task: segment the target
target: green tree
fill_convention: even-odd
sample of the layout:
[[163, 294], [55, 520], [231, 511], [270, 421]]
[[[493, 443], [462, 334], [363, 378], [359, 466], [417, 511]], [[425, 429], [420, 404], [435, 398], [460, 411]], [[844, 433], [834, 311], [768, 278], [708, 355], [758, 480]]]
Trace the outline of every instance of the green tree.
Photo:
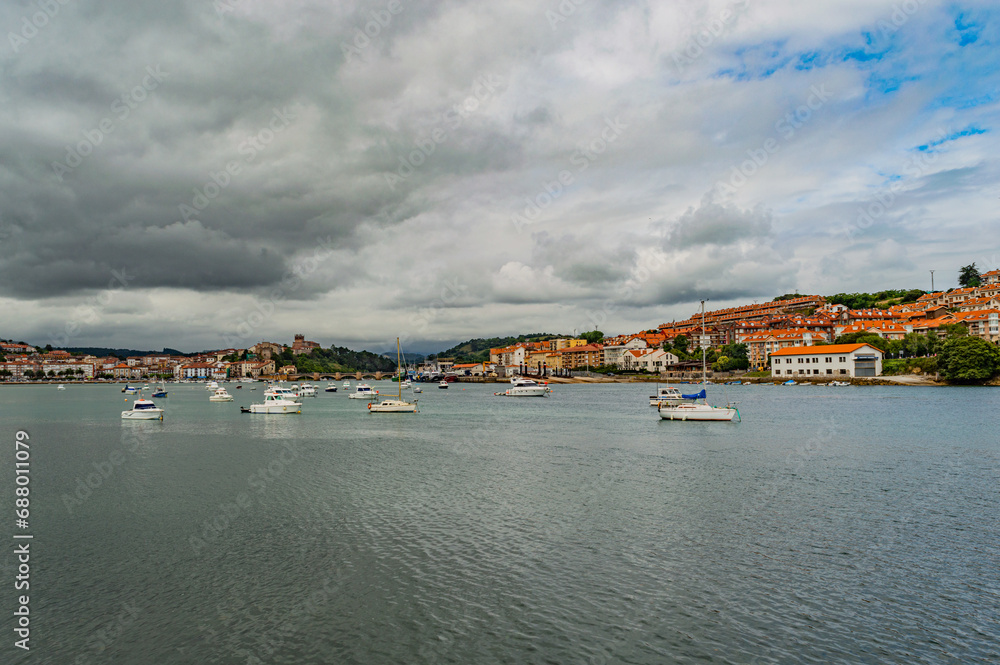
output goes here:
[[889, 341], [877, 334], [865, 332], [857, 332], [839, 336], [834, 343], [839, 344], [867, 344], [884, 352], [886, 352], [889, 346]]
[[582, 339], [586, 340], [588, 344], [600, 343], [604, 338], [603, 332], [596, 330], [592, 331], [584, 332], [581, 336]]
[[901, 304], [909, 303], [913, 303], [917, 301], [921, 296], [925, 294], [924, 290], [916, 289], [911, 289], [904, 294], [900, 300]]
[[958, 281], [959, 285], [964, 288], [980, 286], [981, 282], [981, 276], [974, 262], [970, 265], [964, 266], [960, 269]]
[[980, 338], [964, 336], [947, 339], [942, 345], [938, 359], [938, 367], [944, 377], [949, 381], [957, 383], [980, 383], [1000, 374], [1000, 348]]
[[680, 357], [683, 358], [687, 356], [687, 351], [689, 344], [689, 339], [683, 334], [676, 337], [673, 342], [672, 348], [674, 353]]

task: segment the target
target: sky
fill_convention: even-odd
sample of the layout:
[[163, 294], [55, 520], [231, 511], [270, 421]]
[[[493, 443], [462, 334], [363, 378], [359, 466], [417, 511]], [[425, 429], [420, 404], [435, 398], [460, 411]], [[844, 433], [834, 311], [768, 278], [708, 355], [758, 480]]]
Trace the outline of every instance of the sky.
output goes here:
[[436, 352], [467, 338], [538, 332], [633, 332], [691, 316], [705, 298], [709, 309], [765, 301], [786, 293], [819, 294], [913, 288], [954, 287], [961, 265], [1000, 268], [1000, 148], [996, 128], [1000, 106], [1000, 7], [994, 1], [768, 0], [614, 0], [438, 1], [202, 0], [7, 0], [0, 8], [0, 211], [0, 337], [44, 345], [196, 350], [246, 346], [264, 339], [288, 343], [296, 332], [325, 345], [393, 351], [397, 335], [407, 352]]

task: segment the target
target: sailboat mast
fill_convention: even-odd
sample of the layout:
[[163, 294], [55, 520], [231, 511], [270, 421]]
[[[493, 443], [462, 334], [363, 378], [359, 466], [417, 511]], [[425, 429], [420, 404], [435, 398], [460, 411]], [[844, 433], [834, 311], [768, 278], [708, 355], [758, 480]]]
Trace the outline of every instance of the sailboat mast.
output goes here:
[[397, 380], [398, 396], [398, 400], [401, 401], [401, 390], [402, 380], [400, 362], [400, 342], [397, 336]]
[[707, 380], [706, 367], [706, 347], [704, 343], [705, 333], [705, 301], [701, 299], [701, 310], [702, 326], [701, 341], [700, 339], [703, 355], [703, 385], [705, 385]]

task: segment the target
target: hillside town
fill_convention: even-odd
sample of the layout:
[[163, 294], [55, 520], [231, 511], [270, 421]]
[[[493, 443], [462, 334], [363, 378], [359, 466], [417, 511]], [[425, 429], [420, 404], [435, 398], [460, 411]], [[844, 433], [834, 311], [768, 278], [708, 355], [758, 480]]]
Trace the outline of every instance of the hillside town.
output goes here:
[[23, 343], [0, 342], [0, 350], [7, 359], [0, 363], [0, 375], [7, 380], [26, 380], [48, 378], [71, 379], [104, 379], [118, 381], [133, 381], [154, 378], [166, 378], [178, 380], [214, 380], [271, 378], [283, 374], [293, 374], [296, 370], [295, 365], [279, 365], [278, 360], [287, 348], [295, 355], [306, 354], [319, 347], [318, 343], [306, 339], [297, 333], [291, 346], [273, 342], [260, 342], [246, 349], [229, 348], [190, 356], [157, 354], [120, 358], [116, 356], [98, 357], [91, 355], [75, 355], [63, 349], [41, 350]]
[[[784, 297], [768, 302], [694, 313], [691, 317], [633, 333], [605, 337], [586, 334], [578, 338], [558, 337], [537, 341], [526, 341], [489, 349], [489, 359], [473, 363], [445, 357], [432, 358], [413, 368], [416, 373], [499, 378], [523, 374], [566, 376], [593, 369], [673, 375], [700, 370], [702, 345], [717, 358], [721, 352], [740, 346], [746, 362], [740, 369], [759, 372], [771, 370], [774, 376], [791, 374], [825, 374], [854, 377], [879, 376], [886, 351], [864, 343], [838, 350], [829, 345], [846, 336], [872, 335], [891, 342], [900, 342], [912, 333], [934, 336], [939, 329], [961, 326], [967, 335], [1000, 345], [1000, 269], [981, 274], [980, 285], [922, 294], [913, 301], [880, 308], [853, 309], [818, 295]], [[321, 346], [297, 333], [290, 345], [264, 340], [245, 349], [228, 348], [191, 355], [152, 354], [126, 357], [98, 357], [57, 349], [41, 350], [26, 343], [0, 342], [0, 380], [25, 381], [40, 379], [133, 381], [154, 378], [185, 380], [250, 380], [279, 378], [301, 372], [294, 358], [307, 357]], [[827, 362], [823, 367], [805, 367], [819, 361], [818, 354]], [[776, 365], [794, 361], [804, 366], [791, 368]], [[682, 358], [689, 343], [696, 354]]]
[[[892, 305], [886, 308], [853, 309], [820, 296], [803, 296], [750, 305], [696, 313], [684, 321], [664, 323], [655, 328], [607, 338], [595, 343], [584, 339], [559, 339], [517, 343], [506, 347], [490, 349], [490, 367], [471, 366], [474, 371], [494, 371], [508, 375], [522, 372], [543, 373], [596, 368], [656, 373], [690, 370], [700, 367], [700, 360], [685, 361], [669, 350], [679, 338], [703, 342], [707, 349], [719, 349], [728, 345], [745, 345], [748, 370], [764, 371], [778, 351], [790, 359], [796, 355], [785, 349], [800, 349], [802, 357], [817, 355], [811, 347], [829, 345], [842, 336], [870, 334], [889, 341], [901, 341], [910, 333], [935, 335], [940, 328], [961, 325], [969, 335], [1000, 345], [1000, 269], [982, 273], [979, 286], [923, 294], [911, 303]], [[865, 358], [876, 356], [877, 363], [864, 362], [863, 366], [826, 367], [830, 374], [852, 376], [878, 376], [885, 352], [868, 346]], [[801, 367], [797, 373], [818, 372], [818, 368]], [[836, 353], [827, 347], [826, 354]]]

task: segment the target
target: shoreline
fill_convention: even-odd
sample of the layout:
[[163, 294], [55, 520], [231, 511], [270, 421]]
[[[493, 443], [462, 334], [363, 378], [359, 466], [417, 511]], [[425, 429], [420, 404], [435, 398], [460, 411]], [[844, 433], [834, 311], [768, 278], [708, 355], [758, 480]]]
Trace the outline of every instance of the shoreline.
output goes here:
[[[962, 386], [995, 387], [1000, 386], [1000, 378], [981, 384], [954, 384], [917, 375], [894, 376], [866, 377], [861, 378], [835, 377], [826, 380], [822, 377], [811, 377], [798, 383], [803, 384], [821, 385], [836, 380], [845, 381], [854, 386], [913, 386], [936, 387]], [[642, 383], [700, 385], [700, 377], [683, 378], [636, 375], [638, 376], [613, 376], [545, 377], [545, 381], [550, 384], [566, 385], [575, 384]], [[126, 382], [99, 381], [1, 381], [0, 385], [7, 386], [34, 385], [66, 386], [99, 385], [119, 386], [130, 384]], [[719, 380], [712, 380], [709, 385], [723, 385], [730, 381], [748, 382], [753, 385], [762, 384], [782, 385], [787, 379], [780, 377], [732, 377]], [[482, 383], [503, 384], [508, 382], [504, 379], [482, 379], [477, 376], [476, 380], [459, 380], [455, 383]], [[198, 385], [200, 382], [187, 382], [191, 385]], [[176, 386], [185, 384], [167, 384]]]

